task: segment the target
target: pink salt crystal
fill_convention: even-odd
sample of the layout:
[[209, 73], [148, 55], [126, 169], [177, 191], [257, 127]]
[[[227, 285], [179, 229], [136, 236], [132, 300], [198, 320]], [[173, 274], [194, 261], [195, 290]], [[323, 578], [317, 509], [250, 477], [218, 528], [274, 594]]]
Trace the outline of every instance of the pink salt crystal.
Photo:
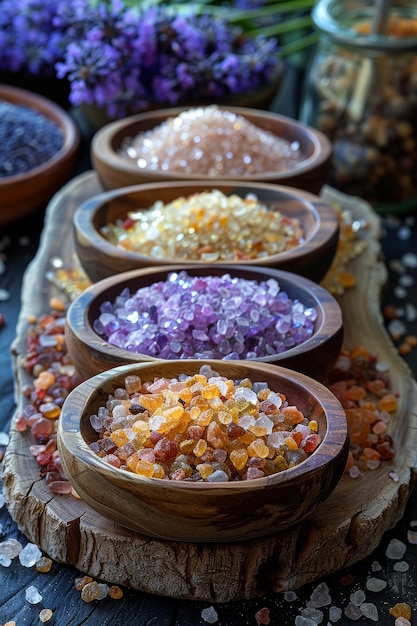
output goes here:
[[269, 608], [265, 607], [256, 612], [255, 616], [256, 622], [259, 625], [266, 625], [270, 624], [270, 612]]
[[48, 484], [48, 489], [51, 493], [60, 494], [70, 494], [72, 490], [71, 484], [67, 481], [66, 480], [62, 480], [60, 481], [56, 480]]

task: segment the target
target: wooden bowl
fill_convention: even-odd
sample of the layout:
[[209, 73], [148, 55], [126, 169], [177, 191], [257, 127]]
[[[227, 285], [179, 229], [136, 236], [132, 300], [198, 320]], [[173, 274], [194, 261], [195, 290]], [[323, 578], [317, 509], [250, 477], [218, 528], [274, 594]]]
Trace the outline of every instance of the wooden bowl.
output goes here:
[[326, 387], [308, 377], [281, 367], [248, 361], [233, 362], [207, 361], [220, 375], [236, 380], [248, 377], [252, 381], [266, 381], [270, 389], [283, 392], [306, 416], [317, 421], [323, 443], [302, 463], [279, 473], [258, 479], [216, 483], [149, 478], [110, 466], [89, 449], [89, 444], [98, 438], [91, 426], [89, 419], [123, 381], [127, 375], [138, 374], [142, 381], [153, 381], [155, 377], [175, 377], [182, 373], [193, 374], [198, 372], [203, 362], [192, 360], [125, 365], [100, 374], [84, 382], [68, 395], [63, 406], [59, 423], [58, 442], [62, 464], [69, 480], [81, 498], [97, 512], [123, 526], [148, 536], [177, 541], [214, 542], [243, 541], [279, 532], [301, 521], [329, 496], [342, 476], [348, 453], [348, 439], [345, 413], [339, 402]]
[[22, 89], [5, 85], [0, 85], [0, 100], [6, 101], [13, 104], [25, 106], [35, 110], [49, 120], [53, 122], [61, 129], [63, 136], [63, 144], [61, 148], [52, 158], [24, 173], [0, 178], [0, 226], [21, 218], [47, 203], [53, 195], [71, 176], [74, 168], [80, 140], [78, 129], [70, 116], [58, 105], [44, 97]]
[[[95, 134], [92, 141], [91, 152], [92, 163], [105, 189], [111, 189], [151, 182], [186, 181], [192, 180], [213, 182], [213, 176], [186, 174], [170, 171], [139, 169], [134, 162], [119, 153], [124, 139], [134, 137], [140, 133], [157, 127], [167, 119], [175, 117], [187, 109], [179, 107], [138, 114], [106, 125]], [[319, 193], [327, 177], [332, 150], [332, 145], [324, 134], [296, 120], [270, 112], [242, 107], [223, 107], [218, 108], [241, 115], [257, 127], [271, 132], [281, 139], [299, 142], [303, 154], [305, 158], [289, 170], [271, 171], [256, 175], [233, 177], [234, 180], [252, 182], [265, 182], [299, 188], [315, 194]], [[216, 184], [222, 179], [216, 176]]]
[[[208, 191], [207, 183], [189, 182], [152, 183], [106, 192], [89, 199], [78, 208], [74, 215], [75, 244], [77, 253], [82, 266], [90, 279], [94, 282], [118, 273], [144, 267], [181, 264], [186, 265], [205, 264], [204, 261], [176, 258], [148, 256], [121, 248], [108, 241], [102, 233], [102, 228], [126, 218], [129, 212], [150, 208], [158, 199], [166, 204], [182, 196], [188, 196]], [[243, 198], [249, 194], [253, 194], [270, 209], [279, 211], [283, 216], [299, 220], [304, 233], [304, 241], [292, 249], [273, 255], [244, 261], [245, 265], [264, 265], [298, 273], [318, 282], [323, 278], [330, 266], [335, 254], [338, 242], [339, 224], [336, 212], [319, 197], [296, 189], [271, 184], [225, 181], [214, 187], [226, 195], [235, 194]], [[235, 264], [240, 262], [227, 261], [228, 264]]]
[[[221, 276], [228, 272], [232, 276], [260, 282], [273, 278], [279, 282], [281, 289], [293, 300], [297, 299], [306, 306], [315, 308], [318, 314], [314, 332], [310, 338], [301, 344], [283, 352], [253, 360], [281, 365], [301, 372], [323, 381], [332, 368], [339, 355], [343, 340], [343, 323], [341, 310], [337, 302], [329, 292], [319, 285], [308, 279], [285, 271], [261, 267], [217, 265], [191, 266], [176, 266], [175, 271], [186, 270], [190, 276]], [[99, 315], [100, 305], [106, 301], [113, 302], [126, 286], [133, 293], [141, 288], [166, 279], [173, 270], [173, 266], [163, 266], [156, 268], [147, 268], [124, 273], [98, 282], [88, 288], [72, 302], [67, 313], [66, 328], [66, 337], [67, 347], [72, 361], [81, 375], [86, 378], [120, 365], [135, 362], [160, 362], [164, 360], [143, 354], [128, 351], [111, 345], [93, 330], [93, 322]]]

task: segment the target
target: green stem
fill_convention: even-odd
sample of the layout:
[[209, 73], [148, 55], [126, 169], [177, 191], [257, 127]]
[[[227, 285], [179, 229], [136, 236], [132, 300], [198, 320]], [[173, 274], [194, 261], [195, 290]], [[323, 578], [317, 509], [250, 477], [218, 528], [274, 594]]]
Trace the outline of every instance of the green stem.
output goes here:
[[282, 46], [282, 47], [278, 52], [278, 56], [284, 58], [299, 52], [304, 49], [317, 43], [319, 37], [318, 33], [314, 32], [308, 35], [303, 35], [303, 37], [296, 41], [287, 44]]
[[246, 30], [247, 34], [253, 37], [259, 36], [268, 37], [276, 36], [282, 34], [299, 30], [312, 25], [311, 15], [287, 20], [282, 22], [264, 26], [252, 30], [250, 29]]

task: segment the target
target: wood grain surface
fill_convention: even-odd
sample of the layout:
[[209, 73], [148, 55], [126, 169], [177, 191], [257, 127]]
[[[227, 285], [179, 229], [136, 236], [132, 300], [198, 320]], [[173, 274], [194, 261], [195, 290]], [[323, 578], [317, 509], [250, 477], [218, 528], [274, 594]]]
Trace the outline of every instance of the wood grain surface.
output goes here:
[[[79, 570], [112, 583], [119, 583], [153, 594], [178, 598], [221, 602], [253, 598], [268, 590], [294, 589], [359, 561], [374, 550], [387, 530], [394, 527], [402, 515], [415, 481], [417, 438], [417, 387], [407, 366], [399, 357], [383, 327], [379, 306], [381, 290], [386, 278], [386, 270], [379, 256], [379, 221], [361, 201], [341, 196], [325, 188], [325, 198], [342, 200], [344, 205], [369, 222], [367, 250], [349, 267], [358, 278], [358, 285], [339, 298], [344, 315], [345, 345], [354, 346], [363, 343], [390, 366], [392, 388], [400, 394], [398, 411], [391, 423], [391, 431], [398, 453], [395, 460], [355, 479], [344, 477], [331, 496], [306, 520], [294, 528], [263, 539], [222, 544], [175, 542], [154, 539], [127, 531], [93, 512], [86, 504], [69, 496], [53, 496], [38, 475], [38, 466], [29, 451], [30, 440], [12, 427], [10, 444], [5, 455], [3, 474], [5, 499], [12, 516], [27, 537], [58, 562], [75, 565]], [[25, 275], [21, 316], [14, 345], [17, 411], [22, 402], [20, 390], [25, 378], [18, 361], [25, 352], [26, 316], [44, 312], [54, 289], [45, 277], [52, 255], [60, 256], [69, 264], [74, 252], [71, 217], [79, 203], [101, 190], [95, 174], [87, 172], [64, 187], [49, 204], [45, 228], [38, 254]], [[389, 474], [394, 469], [398, 476], [398, 481], [392, 480]]]

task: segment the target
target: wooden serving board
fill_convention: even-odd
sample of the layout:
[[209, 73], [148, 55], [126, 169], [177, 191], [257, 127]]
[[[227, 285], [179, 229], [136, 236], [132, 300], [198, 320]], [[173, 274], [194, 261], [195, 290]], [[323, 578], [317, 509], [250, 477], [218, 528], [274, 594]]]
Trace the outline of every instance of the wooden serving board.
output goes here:
[[[347, 268], [357, 276], [357, 286], [345, 292], [339, 299], [343, 311], [346, 348], [363, 344], [381, 360], [389, 364], [393, 390], [400, 394], [398, 410], [390, 426], [397, 452], [394, 462], [383, 462], [377, 470], [366, 472], [357, 479], [344, 476], [331, 497], [301, 524], [282, 533], [252, 541], [220, 544], [172, 542], [150, 538], [128, 531], [100, 516], [81, 501], [69, 496], [52, 495], [38, 475], [39, 468], [29, 451], [30, 437], [11, 428], [11, 440], [5, 455], [3, 472], [4, 494], [10, 513], [26, 537], [58, 562], [74, 565], [82, 572], [114, 584], [122, 584], [148, 593], [176, 598], [220, 602], [255, 598], [268, 590], [281, 591], [296, 588], [351, 565], [369, 555], [377, 546], [385, 532], [395, 526], [402, 515], [416, 479], [417, 423], [417, 385], [404, 361], [398, 354], [384, 328], [379, 306], [381, 289], [386, 280], [386, 269], [380, 256], [379, 235], [379, 220], [366, 203], [324, 188], [323, 195], [329, 200], [334, 200], [370, 224], [364, 235], [368, 241], [367, 249]], [[60, 256], [69, 267], [74, 257], [72, 214], [82, 201], [102, 191], [94, 172], [88, 172], [68, 183], [52, 200], [47, 211], [45, 226], [38, 254], [25, 273], [22, 295], [22, 308], [13, 349], [15, 369], [17, 413], [23, 402], [20, 390], [25, 382], [25, 373], [18, 363], [24, 355], [28, 315], [47, 312], [49, 299], [57, 289], [45, 278], [52, 256]], [[398, 474], [397, 482], [390, 477], [392, 470]]]

